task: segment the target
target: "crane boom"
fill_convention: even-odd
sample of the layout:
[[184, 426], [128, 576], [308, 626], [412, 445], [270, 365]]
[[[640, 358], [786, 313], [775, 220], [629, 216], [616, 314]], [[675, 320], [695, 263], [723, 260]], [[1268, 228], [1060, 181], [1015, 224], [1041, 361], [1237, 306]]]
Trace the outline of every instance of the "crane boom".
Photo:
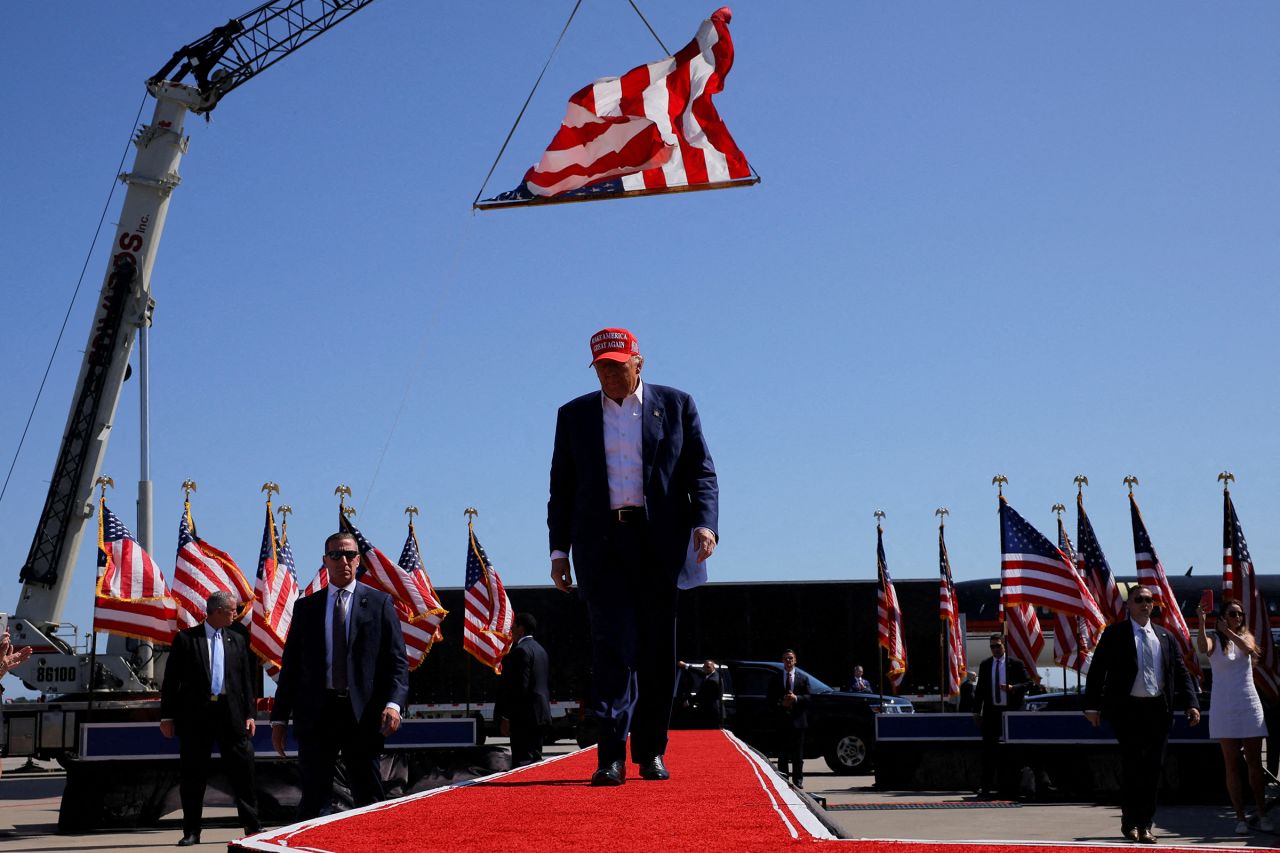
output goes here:
[[[182, 130], [187, 112], [208, 114], [225, 95], [374, 0], [277, 0], [259, 6], [180, 49], [146, 85], [156, 104], [151, 123], [143, 126], [133, 139], [137, 150], [132, 170], [119, 177], [128, 186], [57, 461], [29, 555], [21, 570], [22, 592], [10, 626], [15, 645], [32, 645], [34, 657], [14, 671], [29, 687], [52, 693], [71, 693], [89, 688], [88, 659], [55, 635], [70, 586], [69, 582], [87, 522], [93, 515], [92, 490], [101, 469], [135, 338], [152, 314], [151, 274], [173, 190], [181, 183], [178, 168], [189, 143]], [[144, 677], [120, 658], [97, 659], [119, 690], [145, 690]], [[196, 85], [181, 82], [190, 75]]]
[[170, 60], [152, 79], [181, 83], [189, 74], [195, 81], [195, 88], [201, 95], [201, 102], [191, 109], [197, 113], [209, 113], [223, 96], [367, 5], [374, 0], [278, 0], [265, 3], [176, 51]]

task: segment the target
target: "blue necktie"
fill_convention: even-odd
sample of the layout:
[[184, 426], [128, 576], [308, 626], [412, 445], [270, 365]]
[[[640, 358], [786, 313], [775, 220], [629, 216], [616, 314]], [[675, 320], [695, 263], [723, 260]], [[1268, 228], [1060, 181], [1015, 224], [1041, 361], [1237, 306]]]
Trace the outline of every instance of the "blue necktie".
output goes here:
[[222, 638], [220, 630], [215, 630], [213, 637], [211, 655], [211, 695], [222, 695], [224, 683], [224, 652]]

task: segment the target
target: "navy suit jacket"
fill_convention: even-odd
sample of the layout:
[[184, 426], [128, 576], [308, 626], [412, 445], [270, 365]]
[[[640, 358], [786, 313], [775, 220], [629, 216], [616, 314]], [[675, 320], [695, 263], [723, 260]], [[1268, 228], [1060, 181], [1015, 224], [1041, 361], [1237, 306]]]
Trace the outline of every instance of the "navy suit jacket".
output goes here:
[[1002, 706], [994, 705], [993, 697], [994, 686], [992, 678], [995, 657], [989, 657], [979, 665], [979, 678], [972, 699], [972, 712], [976, 714], [984, 713], [984, 710], [1000, 711], [1018, 711], [1023, 708], [1026, 693], [1034, 683], [1024, 664], [1006, 653], [1005, 658], [1005, 681], [1010, 688], [1006, 693], [1006, 704]]
[[[400, 623], [390, 595], [358, 582], [351, 596], [348, 675], [350, 698], [355, 716], [362, 726], [380, 727], [381, 712], [387, 703], [396, 703], [403, 711], [408, 699], [408, 669]], [[282, 662], [272, 714], [272, 721], [287, 721], [293, 716], [299, 740], [320, 729], [325, 696], [327, 674], [325, 624], [328, 590], [322, 589], [295, 602], [292, 622], [282, 655]]]
[[766, 705], [774, 710], [777, 727], [781, 729], [808, 729], [807, 715], [808, 705], [811, 695], [811, 686], [807, 674], [797, 668], [794, 672], [792, 692], [797, 698], [789, 709], [782, 706], [782, 699], [785, 693], [784, 687], [785, 671], [776, 678], [772, 679], [766, 693]]
[[[1130, 619], [1125, 619], [1108, 626], [1104, 631], [1094, 652], [1087, 679], [1084, 705], [1086, 710], [1099, 710], [1105, 719], [1116, 719], [1130, 695], [1138, 670], [1137, 648]], [[1169, 713], [1199, 707], [1194, 683], [1173, 637], [1163, 626], [1150, 622], [1161, 648], [1164, 689], [1163, 693]]]
[[[211, 681], [211, 663], [205, 627], [202, 623], [175, 634], [166, 665], [161, 688], [161, 717], [175, 720], [180, 737], [183, 733], [183, 726], [203, 721], [210, 705]], [[228, 722], [243, 730], [245, 721], [255, 716], [254, 678], [253, 667], [244, 637], [228, 625], [221, 633], [224, 650], [223, 672]]]
[[[689, 394], [666, 386], [644, 383], [642, 433], [643, 491], [650, 538], [659, 566], [679, 588], [689, 589], [707, 581], [705, 563], [699, 563], [689, 546], [692, 529], [705, 527], [718, 537], [718, 487], [713, 462], [704, 438], [696, 406]], [[559, 408], [550, 477], [548, 520], [550, 549], [571, 553], [581, 594], [589, 596], [606, 567], [608, 537], [612, 529], [604, 440], [602, 398], [600, 391], [593, 391]]]
[[546, 652], [532, 635], [518, 642], [503, 659], [498, 688], [498, 698], [494, 713], [496, 718], [507, 718], [515, 728], [535, 726], [548, 726], [551, 722], [549, 679], [549, 660]]

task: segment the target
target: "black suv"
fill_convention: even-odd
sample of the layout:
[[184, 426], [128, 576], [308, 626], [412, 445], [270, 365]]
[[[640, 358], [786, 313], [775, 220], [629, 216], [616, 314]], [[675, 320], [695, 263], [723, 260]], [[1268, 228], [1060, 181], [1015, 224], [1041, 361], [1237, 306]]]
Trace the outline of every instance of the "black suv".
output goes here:
[[[840, 774], [865, 773], [871, 771], [875, 736], [874, 714], [878, 713], [914, 713], [914, 708], [908, 700], [868, 693], [853, 693], [836, 690], [807, 672], [812, 694], [808, 704], [808, 729], [805, 742], [806, 758], [823, 757], [830, 768]], [[769, 755], [776, 755], [776, 710], [766, 700], [771, 684], [781, 684], [783, 666], [780, 662], [731, 660], [718, 663], [723, 692], [726, 727], [749, 744]], [[672, 728], [693, 728], [699, 725], [695, 704], [697, 690], [703, 679], [701, 668], [681, 670], [672, 720]]]

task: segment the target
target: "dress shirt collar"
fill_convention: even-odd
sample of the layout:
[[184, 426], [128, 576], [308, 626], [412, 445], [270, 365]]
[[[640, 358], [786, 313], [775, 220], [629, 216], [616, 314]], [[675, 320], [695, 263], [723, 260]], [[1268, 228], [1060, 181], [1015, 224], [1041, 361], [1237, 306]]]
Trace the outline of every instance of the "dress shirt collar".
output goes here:
[[216, 632], [224, 629], [216, 629], [209, 625], [207, 620], [201, 624], [203, 624], [205, 636], [206, 640], [212, 642]]
[[338, 587], [332, 584], [328, 584], [328, 597], [331, 602], [339, 589], [346, 590], [349, 594], [353, 595], [358, 582], [358, 580], [353, 579], [350, 584], [344, 587]]
[[638, 379], [636, 388], [631, 394], [624, 398], [621, 404], [614, 403], [602, 390], [600, 393], [602, 410], [611, 405], [615, 408], [622, 408], [628, 405], [629, 401], [634, 398], [638, 406], [643, 407], [643, 381]]

